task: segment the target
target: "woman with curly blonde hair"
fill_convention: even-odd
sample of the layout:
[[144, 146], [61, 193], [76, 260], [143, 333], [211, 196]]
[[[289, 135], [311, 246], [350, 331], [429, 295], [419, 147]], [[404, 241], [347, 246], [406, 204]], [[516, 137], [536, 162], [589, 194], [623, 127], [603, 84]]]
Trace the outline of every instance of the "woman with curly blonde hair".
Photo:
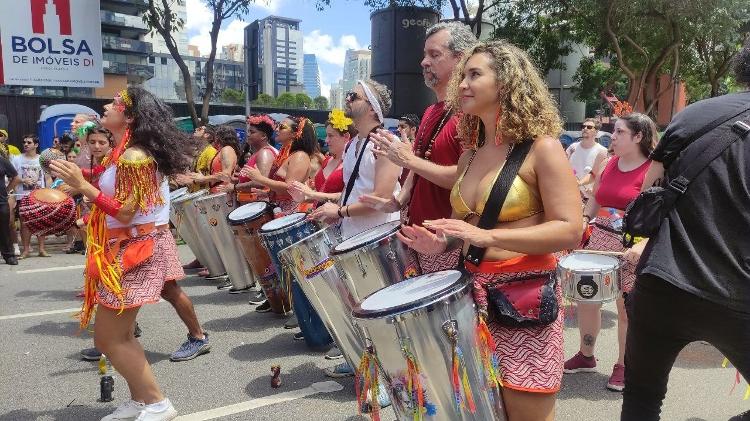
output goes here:
[[[485, 320], [495, 346], [493, 350], [498, 362], [498, 378], [508, 418], [512, 420], [553, 420], [556, 394], [560, 387], [563, 368], [563, 316], [558, 314], [562, 299], [559, 284], [547, 290], [545, 302], [553, 311], [533, 303], [510, 302], [503, 291], [533, 288], [536, 280], [547, 286], [552, 282], [556, 263], [553, 253], [577, 246], [582, 234], [580, 219], [581, 200], [561, 143], [556, 139], [561, 130], [561, 122], [557, 109], [543, 80], [525, 52], [503, 40], [479, 44], [466, 51], [453, 76], [448, 100], [463, 112], [457, 129], [468, 147], [458, 162], [458, 178], [451, 192], [452, 218], [424, 222], [424, 226], [403, 227], [401, 239], [418, 252], [432, 254], [444, 252], [449, 248], [461, 246], [465, 255], [470, 245], [487, 249], [481, 262], [467, 257], [465, 268], [472, 276], [473, 294], [480, 313], [480, 327], [484, 327]], [[493, 229], [480, 229], [477, 225], [496, 179], [515, 148], [528, 152], [512, 182]], [[520, 324], [501, 316], [509, 307], [524, 316], [530, 311], [551, 313], [549, 320]], [[521, 279], [533, 281], [524, 283], [514, 282]]]

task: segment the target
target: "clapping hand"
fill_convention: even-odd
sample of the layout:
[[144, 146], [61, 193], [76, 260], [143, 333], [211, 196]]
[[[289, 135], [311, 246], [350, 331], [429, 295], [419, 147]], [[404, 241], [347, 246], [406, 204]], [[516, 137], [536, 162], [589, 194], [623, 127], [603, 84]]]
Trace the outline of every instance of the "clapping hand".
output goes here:
[[415, 156], [409, 143], [403, 142], [396, 136], [384, 129], [380, 129], [370, 135], [370, 138], [377, 147], [373, 148], [373, 153], [378, 157], [385, 157], [395, 164], [401, 167], [408, 167], [408, 164]]
[[389, 199], [386, 199], [375, 195], [367, 194], [359, 197], [359, 202], [371, 208], [384, 213], [390, 213], [400, 211], [402, 207], [401, 204], [395, 196]]
[[421, 226], [408, 226], [404, 225], [398, 233], [397, 231], [397, 237], [410, 248], [420, 253], [427, 254], [436, 254], [443, 253], [447, 247], [447, 240], [444, 234], [440, 233], [434, 233], [427, 229]]
[[65, 183], [74, 189], [79, 190], [86, 181], [79, 166], [74, 163], [59, 159], [55, 159], [50, 162], [50, 169], [53, 175], [62, 179]]

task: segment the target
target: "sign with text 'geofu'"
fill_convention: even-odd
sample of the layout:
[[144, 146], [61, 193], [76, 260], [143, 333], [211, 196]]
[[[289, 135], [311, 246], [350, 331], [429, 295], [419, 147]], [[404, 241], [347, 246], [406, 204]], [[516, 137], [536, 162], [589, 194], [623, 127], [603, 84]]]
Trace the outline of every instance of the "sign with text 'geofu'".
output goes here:
[[41, 86], [94, 87], [103, 86], [102, 54], [100, 4], [98, 0], [6, 0], [13, 6], [3, 7], [0, 19], [0, 49], [2, 53], [0, 64], [0, 84]]

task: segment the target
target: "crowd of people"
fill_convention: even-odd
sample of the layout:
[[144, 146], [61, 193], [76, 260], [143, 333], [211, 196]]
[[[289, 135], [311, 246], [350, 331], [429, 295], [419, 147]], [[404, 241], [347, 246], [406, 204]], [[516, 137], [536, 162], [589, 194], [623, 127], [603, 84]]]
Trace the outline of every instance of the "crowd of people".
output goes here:
[[[663, 220], [658, 235], [623, 247], [623, 221], [627, 207], [641, 192], [675, 178], [690, 165], [683, 156], [712, 123], [728, 137], [733, 131], [748, 139], [750, 94], [743, 92], [696, 103], [677, 116], [660, 140], [654, 120], [636, 112], [616, 119], [609, 150], [595, 142], [600, 121], [586, 118], [581, 127], [582, 139], [565, 150], [558, 139], [563, 123], [550, 91], [526, 52], [502, 40], [478, 43], [470, 29], [460, 23], [440, 23], [428, 29], [422, 66], [426, 84], [438, 98], [421, 116], [401, 116], [397, 136], [382, 126], [392, 107], [390, 89], [372, 80], [360, 80], [346, 96], [345, 110], [333, 110], [325, 124], [327, 152], [322, 152], [310, 119], [293, 115], [278, 121], [263, 113], [247, 116], [247, 140], [241, 145], [233, 128], [200, 126], [191, 137], [176, 130], [167, 105], [142, 88], [128, 87], [107, 106], [100, 122], [83, 115], [72, 127], [83, 146], [61, 138], [55, 147], [66, 153], [66, 160], [53, 161], [47, 174], [39, 167], [36, 136], [24, 136], [23, 152], [5, 148], [0, 167], [8, 185], [0, 191], [2, 250], [6, 263], [15, 264], [11, 241], [13, 205], [6, 200], [61, 181], [58, 187], [79, 198], [84, 210], [78, 224], [87, 234], [70, 231], [87, 251], [81, 325], [88, 325], [97, 306], [93, 348], [83, 352], [92, 360], [104, 353], [128, 384], [132, 397], [105, 419], [167, 420], [177, 412], [160, 389], [135, 334], [138, 308], [163, 297], [171, 303], [188, 329], [188, 340], [172, 355], [174, 362], [194, 358], [209, 350], [208, 334], [203, 331], [189, 298], [176, 283], [188, 270], [210, 275], [200, 260], [180, 265], [168, 223], [170, 187], [230, 194], [241, 204], [261, 200], [274, 203], [276, 216], [305, 211], [310, 219], [339, 225], [345, 239], [387, 222], [402, 221], [398, 237], [410, 250], [409, 260], [420, 275], [460, 267], [467, 272], [479, 316], [494, 340], [504, 407], [508, 420], [552, 420], [564, 374], [596, 371], [594, 351], [601, 326], [601, 304], [577, 304], [580, 350], [566, 361], [563, 350], [563, 294], [557, 281], [541, 300], [555, 313], [545, 322], [521, 325], [499, 318], [498, 291], [517, 280], [553, 279], [559, 257], [576, 248], [618, 254], [622, 294], [617, 300], [619, 353], [605, 387], [624, 392], [622, 420], [658, 420], [669, 371], [679, 351], [690, 341], [705, 340], [717, 347], [748, 379], [750, 279], [750, 244], [741, 234], [748, 223], [750, 175], [747, 165], [748, 142], [734, 142], [698, 176]], [[750, 42], [735, 60], [736, 80], [750, 86]], [[324, 371], [330, 377], [353, 376], [356, 368], [344, 362]], [[249, 300], [259, 312], [270, 311], [268, 299], [258, 290]], [[21, 220], [21, 259], [31, 255], [29, 236]], [[504, 202], [493, 195], [497, 182], [508, 184]], [[386, 388], [381, 386], [377, 407], [390, 404]], [[218, 286], [234, 293], [250, 292], [227, 283]], [[325, 358], [342, 358], [333, 343]], [[39, 238], [39, 256], [46, 256], [43, 238]], [[506, 164], [518, 165], [515, 173], [505, 171]], [[732, 420], [750, 419], [747, 412]]]

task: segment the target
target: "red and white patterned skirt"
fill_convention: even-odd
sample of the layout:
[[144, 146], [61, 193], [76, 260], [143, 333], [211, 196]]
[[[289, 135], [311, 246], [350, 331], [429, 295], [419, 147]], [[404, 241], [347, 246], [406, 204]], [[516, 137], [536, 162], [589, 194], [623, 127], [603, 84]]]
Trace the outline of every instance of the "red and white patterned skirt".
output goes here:
[[408, 249], [408, 257], [409, 259], [408, 266], [415, 269], [416, 274], [422, 275], [437, 272], [443, 270], [457, 269], [457, 267], [461, 251], [461, 248], [456, 248], [454, 249], [443, 253], [435, 254], [425, 254], [416, 252], [412, 249]]
[[[177, 259], [175, 242], [169, 230], [158, 230], [146, 235], [129, 239], [122, 242], [117, 258], [119, 263], [128, 244], [153, 238], [154, 243], [152, 256], [123, 274], [120, 280], [124, 293], [122, 304], [115, 294], [101, 284], [97, 287], [97, 303], [109, 308], [119, 309], [123, 306], [129, 308], [139, 307], [144, 304], [158, 302], [165, 282], [171, 276], [174, 280], [185, 275]], [[180, 270], [169, 268], [176, 265]]]
[[182, 267], [179, 257], [176, 242], [169, 229], [164, 231], [168, 233], [168, 241], [165, 241], [165, 248], [162, 252], [166, 255], [167, 262], [167, 270], [166, 281], [175, 281], [183, 279], [185, 277], [185, 273]]
[[[499, 360], [500, 372], [504, 387], [520, 391], [540, 393], [556, 393], [560, 389], [563, 372], [564, 357], [563, 344], [563, 325], [564, 321], [561, 286], [557, 283], [556, 294], [560, 311], [555, 321], [545, 326], [517, 328], [504, 326], [490, 318], [487, 323], [496, 345], [495, 353]], [[512, 280], [527, 276], [551, 274], [555, 271], [548, 266], [554, 266], [554, 256], [525, 256], [501, 262], [483, 262], [472, 276], [474, 299], [480, 308], [487, 308], [487, 291], [484, 286], [488, 284]], [[499, 268], [491, 271], [485, 269], [492, 266]]]

